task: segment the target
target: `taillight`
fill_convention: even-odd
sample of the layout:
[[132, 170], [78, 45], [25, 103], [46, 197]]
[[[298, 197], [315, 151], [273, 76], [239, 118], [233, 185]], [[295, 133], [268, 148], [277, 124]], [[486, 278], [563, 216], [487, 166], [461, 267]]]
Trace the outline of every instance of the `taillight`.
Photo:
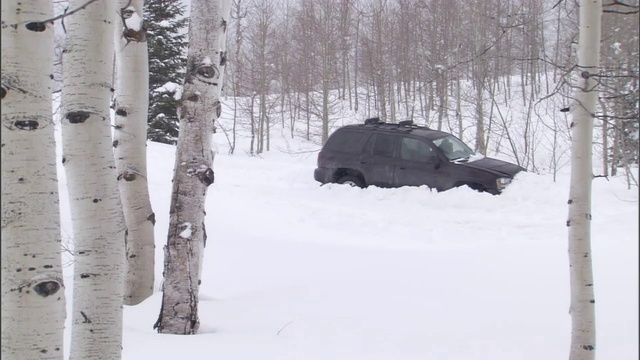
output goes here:
[[322, 152], [321, 150], [318, 154], [317, 161], [317, 167], [324, 167], [325, 163], [326, 165], [325, 157]]

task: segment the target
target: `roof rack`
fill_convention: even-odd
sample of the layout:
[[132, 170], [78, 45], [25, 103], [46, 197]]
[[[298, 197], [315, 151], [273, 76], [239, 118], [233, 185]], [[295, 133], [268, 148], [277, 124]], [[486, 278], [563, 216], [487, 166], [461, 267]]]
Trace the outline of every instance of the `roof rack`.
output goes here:
[[386, 123], [381, 121], [379, 117], [372, 117], [374, 118], [369, 118], [364, 121], [364, 125], [373, 125], [379, 127], [390, 129], [394, 129], [405, 130], [409, 131], [413, 129], [424, 129], [431, 130], [426, 126], [420, 126], [416, 124], [410, 119], [401, 121], [397, 123]]

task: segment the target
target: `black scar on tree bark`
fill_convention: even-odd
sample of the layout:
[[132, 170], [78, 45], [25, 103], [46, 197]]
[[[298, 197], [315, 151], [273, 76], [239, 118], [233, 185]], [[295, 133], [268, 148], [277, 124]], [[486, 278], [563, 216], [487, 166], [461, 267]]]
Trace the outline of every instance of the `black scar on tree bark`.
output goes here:
[[[201, 226], [202, 226], [203, 234], [203, 247], [206, 247], [207, 235], [205, 224], [204, 221]], [[200, 282], [199, 280], [199, 284], [200, 286]]]
[[198, 176], [201, 182], [207, 186], [208, 186], [214, 183], [214, 172], [211, 168], [207, 168], [204, 172], [199, 173]]
[[213, 105], [213, 107], [216, 113], [216, 118], [220, 118], [222, 112], [221, 103], [220, 101], [216, 100]]
[[38, 129], [39, 125], [38, 121], [32, 120], [18, 120], [14, 122], [15, 127], [21, 130], [33, 130]]
[[162, 323], [162, 309], [164, 309], [164, 296], [162, 297], [161, 306], [161, 310], [157, 320], [154, 324], [153, 327], [154, 330], [157, 329], [159, 333], [160, 332], [161, 332], [163, 328]]
[[210, 79], [214, 77], [218, 71], [215, 66], [209, 65], [203, 65], [205, 64], [198, 66], [195, 70], [196, 73], [201, 76], [207, 79]]
[[83, 323], [91, 323], [91, 321], [87, 315], [82, 311], [80, 311], [80, 312], [83, 317], [84, 318]]
[[45, 23], [41, 22], [30, 22], [25, 25], [25, 28], [31, 31], [38, 32], [42, 32], [46, 30], [46, 26]]
[[60, 284], [56, 281], [47, 281], [39, 283], [38, 284], [34, 286], [34, 291], [39, 295], [43, 297], [47, 297], [54, 294], [61, 288]]
[[66, 117], [69, 121], [69, 123], [73, 124], [77, 124], [85, 122], [90, 116], [90, 113], [86, 111], [74, 111], [76, 112], [71, 112], [67, 113]]

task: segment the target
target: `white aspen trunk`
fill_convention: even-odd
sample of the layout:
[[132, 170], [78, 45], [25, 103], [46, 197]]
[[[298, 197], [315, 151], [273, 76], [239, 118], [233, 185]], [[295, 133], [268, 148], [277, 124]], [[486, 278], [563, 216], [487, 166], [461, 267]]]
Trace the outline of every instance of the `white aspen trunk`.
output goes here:
[[390, 71], [389, 88], [389, 98], [391, 121], [393, 124], [398, 122], [396, 111], [396, 84], [397, 86], [396, 72], [392, 66], [389, 70]]
[[119, 0], [117, 6], [117, 11], [115, 31], [115, 94], [113, 106], [115, 113], [113, 146], [119, 189], [127, 231], [126, 244], [124, 303], [129, 306], [139, 304], [153, 294], [154, 276], [154, 260], [155, 256], [154, 233], [155, 216], [152, 210], [148, 191], [146, 144], [147, 137], [148, 87], [149, 76], [148, 71], [148, 57], [146, 37], [146, 29], [143, 24], [143, 0]]
[[[463, 74], [459, 66], [455, 66], [456, 88], [456, 116], [458, 127], [458, 137], [463, 140], [463, 135], [464, 129], [462, 121], [462, 97], [461, 78]], [[455, 51], [456, 64], [461, 64], [461, 59], [462, 45], [458, 44]], [[456, 27], [459, 27], [460, 21], [458, 16], [456, 19]], [[456, 31], [456, 39], [458, 39], [458, 35]]]
[[160, 333], [183, 334], [196, 334], [199, 326], [198, 309], [198, 292], [201, 279], [203, 252], [206, 240], [206, 233], [204, 223], [206, 194], [208, 186], [214, 182], [212, 141], [213, 125], [221, 113], [220, 93], [223, 82], [224, 66], [226, 62], [225, 46], [226, 28], [229, 20], [230, 0], [192, 0], [187, 67], [182, 98], [177, 106], [180, 123], [180, 133], [176, 152], [168, 239], [165, 248], [163, 298], [158, 320], [154, 326]]
[[[113, 65], [113, 37], [116, 12], [114, 1], [99, 1], [66, 18], [67, 46], [63, 59], [64, 85], [63, 89], [64, 115], [62, 120], [63, 162], [67, 177], [74, 241], [74, 280], [70, 359], [80, 360], [97, 359], [121, 359], [123, 286], [125, 246], [125, 226], [118, 191], [115, 167], [112, 151], [111, 126], [109, 107]], [[72, 10], [85, 4], [86, 0], [74, 0], [69, 2]]]
[[43, 1], [29, 1], [22, 4], [17, 1], [3, 1], [1, 11], [2, 21], [1, 40], [2, 44], [1, 61], [2, 84], [1, 91], [1, 154], [2, 158], [1, 177], [1, 286], [1, 357], [6, 360], [63, 359], [63, 337], [65, 317], [65, 298], [61, 264], [59, 201], [56, 177], [55, 148], [51, 93], [53, 66], [53, 25], [36, 21], [52, 18], [52, 3]]
[[[478, 153], [482, 154], [486, 154], [486, 148], [484, 136], [485, 132], [484, 123], [484, 111], [483, 90], [482, 86], [485, 79], [483, 75], [482, 77], [476, 79], [476, 133], [476, 143], [475, 148]], [[484, 70], [480, 70], [478, 71], [484, 72]]]
[[608, 114], [606, 102], [601, 99], [598, 99], [598, 102], [602, 111], [604, 117], [604, 121], [602, 121], [602, 175], [608, 176], [608, 161], [609, 157], [608, 146], [608, 136], [609, 138], [608, 129], [608, 123], [609, 119]]
[[323, 65], [322, 90], [322, 144], [325, 144], [327, 142], [329, 134], [329, 85], [330, 87], [329, 80], [330, 72], [327, 56], [329, 56], [325, 54], [322, 59]]
[[583, 0], [580, 5], [579, 30], [578, 64], [576, 68], [578, 83], [574, 88], [576, 102], [571, 106], [573, 119], [572, 126], [572, 143], [571, 176], [569, 199], [568, 232], [571, 297], [570, 313], [572, 320], [572, 331], [570, 353], [570, 360], [595, 360], [595, 346], [596, 342], [594, 284], [592, 269], [591, 236], [590, 228], [592, 215], [591, 211], [592, 155], [593, 122], [595, 117], [597, 96], [596, 82], [592, 77], [599, 72], [599, 49], [600, 45], [602, 4], [601, 0]]

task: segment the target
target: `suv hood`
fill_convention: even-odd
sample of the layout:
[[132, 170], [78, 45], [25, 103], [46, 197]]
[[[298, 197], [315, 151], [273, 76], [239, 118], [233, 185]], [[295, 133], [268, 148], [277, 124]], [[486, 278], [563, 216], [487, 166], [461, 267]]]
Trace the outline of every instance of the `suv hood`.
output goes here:
[[474, 161], [460, 164], [460, 165], [489, 171], [495, 173], [505, 175], [512, 178], [519, 172], [523, 171], [525, 169], [515, 164], [504, 161], [492, 158], [484, 157], [484, 158]]

